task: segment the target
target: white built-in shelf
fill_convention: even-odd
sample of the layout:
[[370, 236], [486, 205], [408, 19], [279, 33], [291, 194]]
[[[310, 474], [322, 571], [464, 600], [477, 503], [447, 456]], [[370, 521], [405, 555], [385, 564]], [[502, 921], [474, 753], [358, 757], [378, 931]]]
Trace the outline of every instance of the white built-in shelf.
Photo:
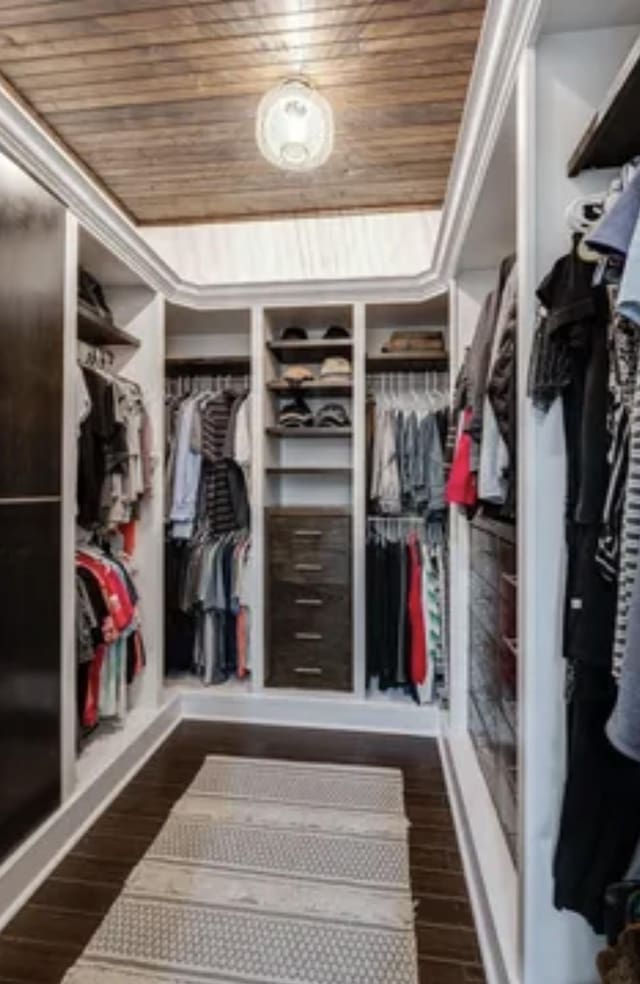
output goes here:
[[291, 438], [298, 439], [313, 438], [311, 439], [326, 438], [350, 438], [353, 432], [351, 427], [303, 427], [295, 428], [280, 426], [272, 426], [266, 428], [266, 432], [269, 436], [286, 439]]
[[640, 128], [637, 124], [638, 110], [640, 103], [640, 38], [625, 61], [599, 110], [593, 118], [570, 159], [568, 167], [569, 177], [575, 177], [585, 169], [594, 168], [620, 167], [640, 154]]
[[306, 363], [304, 362], [318, 363], [329, 357], [342, 356], [349, 358], [352, 350], [352, 338], [346, 339], [332, 339], [278, 340], [268, 342], [267, 347], [280, 362], [285, 364]]
[[446, 356], [432, 356], [422, 353], [400, 352], [394, 352], [367, 356], [366, 363], [367, 373], [403, 372], [447, 372], [449, 365]]
[[224, 375], [249, 375], [251, 367], [250, 355], [242, 356], [202, 357], [190, 357], [168, 356], [165, 361], [166, 375], [201, 374]]
[[96, 346], [127, 346], [136, 348], [140, 346], [140, 341], [128, 332], [116, 326], [109, 317], [101, 315], [82, 299], [78, 297], [77, 311], [78, 337], [82, 342]]
[[278, 476], [296, 475], [305, 476], [305, 475], [319, 477], [350, 476], [352, 472], [352, 468], [346, 467], [298, 466], [271, 466], [266, 469], [267, 475]]
[[320, 380], [308, 381], [295, 386], [290, 385], [286, 380], [276, 380], [268, 384], [268, 390], [278, 396], [285, 398], [291, 398], [298, 394], [302, 394], [308, 397], [351, 397], [353, 390], [351, 379], [342, 383], [334, 382], [324, 382]]

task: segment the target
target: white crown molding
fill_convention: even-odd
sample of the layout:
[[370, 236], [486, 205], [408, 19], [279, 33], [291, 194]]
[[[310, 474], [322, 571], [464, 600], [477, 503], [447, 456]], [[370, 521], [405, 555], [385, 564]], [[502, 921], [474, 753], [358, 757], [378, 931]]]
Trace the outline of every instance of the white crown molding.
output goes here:
[[520, 59], [524, 50], [536, 36], [539, 28], [541, 9], [546, 0], [489, 0], [475, 62], [448, 185], [446, 198], [432, 266], [442, 283], [454, 276], [510, 99], [514, 91]]
[[372, 301], [391, 298], [417, 302], [446, 291], [460, 255], [515, 80], [521, 53], [536, 31], [542, 0], [489, 0], [450, 178], [432, 266], [415, 276], [293, 282], [200, 285], [183, 279], [146, 241], [136, 226], [91, 177], [20, 102], [8, 85], [0, 83], [0, 146], [72, 210], [83, 226], [152, 287], [172, 302], [195, 308], [248, 306], [253, 303], [300, 304], [321, 298], [328, 301]]

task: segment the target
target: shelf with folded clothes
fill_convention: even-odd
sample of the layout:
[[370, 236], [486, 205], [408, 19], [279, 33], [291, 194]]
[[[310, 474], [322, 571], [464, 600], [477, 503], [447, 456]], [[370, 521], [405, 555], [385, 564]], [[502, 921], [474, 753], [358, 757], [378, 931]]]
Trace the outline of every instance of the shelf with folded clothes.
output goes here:
[[334, 338], [326, 339], [322, 338], [308, 339], [287, 338], [268, 341], [266, 346], [276, 358], [284, 364], [292, 364], [300, 362], [318, 363], [330, 357], [349, 356], [352, 350], [353, 343], [351, 338]]
[[[317, 375], [305, 364], [290, 364], [279, 378], [271, 381], [270, 391], [281, 401], [275, 415], [275, 425], [266, 432], [276, 436], [287, 436], [281, 432], [297, 429], [304, 430], [307, 436], [326, 436], [322, 431], [332, 429], [346, 432], [351, 425], [350, 413], [344, 403], [335, 400], [349, 400], [352, 395], [352, 366], [350, 360], [342, 356], [330, 356], [323, 360]], [[312, 434], [313, 429], [319, 431], [316, 435]], [[328, 402], [321, 402], [323, 398], [328, 398]], [[275, 382], [278, 388], [271, 388]], [[311, 406], [306, 400], [312, 400]]]
[[268, 435], [278, 437], [326, 437], [330, 436], [349, 437], [353, 431], [350, 411], [343, 403], [330, 401], [313, 408], [299, 391], [293, 391], [290, 399], [279, 407], [274, 420], [265, 430]]
[[418, 304], [384, 305], [368, 305], [366, 316], [366, 369], [369, 374], [391, 372], [447, 372], [449, 363], [446, 342], [448, 318], [448, 305], [446, 294]]
[[296, 384], [291, 383], [285, 378], [276, 379], [267, 384], [267, 390], [279, 398], [290, 398], [298, 394], [311, 398], [318, 397], [338, 397], [351, 398], [353, 390], [351, 377], [347, 377], [344, 381], [336, 380], [326, 381], [321, 378], [312, 378]]

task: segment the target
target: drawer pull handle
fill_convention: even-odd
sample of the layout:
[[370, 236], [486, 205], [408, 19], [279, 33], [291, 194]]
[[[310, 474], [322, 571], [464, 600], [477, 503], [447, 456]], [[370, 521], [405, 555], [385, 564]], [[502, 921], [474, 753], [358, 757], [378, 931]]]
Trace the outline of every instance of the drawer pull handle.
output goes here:
[[323, 605], [323, 601], [321, 599], [307, 598], [298, 598], [294, 601], [296, 605], [304, 606], [308, 606], [319, 607]]
[[297, 674], [306, 675], [310, 675], [319, 676], [323, 674], [322, 668], [318, 667], [295, 667], [293, 671]]
[[311, 529], [307, 530], [303, 529], [299, 529], [294, 531], [294, 536], [301, 538], [321, 538], [323, 535], [323, 531]]
[[319, 633], [309, 632], [296, 632], [294, 637], [298, 640], [303, 641], [319, 641], [323, 639], [323, 635]]
[[321, 572], [323, 569], [322, 565], [318, 564], [302, 563], [298, 563], [295, 565], [295, 569], [302, 572]]

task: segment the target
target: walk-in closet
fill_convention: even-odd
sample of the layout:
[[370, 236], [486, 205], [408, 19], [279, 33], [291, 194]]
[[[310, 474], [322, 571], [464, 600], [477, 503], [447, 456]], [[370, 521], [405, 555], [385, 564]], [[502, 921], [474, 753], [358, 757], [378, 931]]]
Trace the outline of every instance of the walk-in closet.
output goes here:
[[0, 984], [157, 984], [161, 981], [332, 984], [640, 984], [640, 572], [638, 545], [640, 406], [640, 3], [636, 0], [375, 0], [228, 3], [224, 0], [0, 2]]

